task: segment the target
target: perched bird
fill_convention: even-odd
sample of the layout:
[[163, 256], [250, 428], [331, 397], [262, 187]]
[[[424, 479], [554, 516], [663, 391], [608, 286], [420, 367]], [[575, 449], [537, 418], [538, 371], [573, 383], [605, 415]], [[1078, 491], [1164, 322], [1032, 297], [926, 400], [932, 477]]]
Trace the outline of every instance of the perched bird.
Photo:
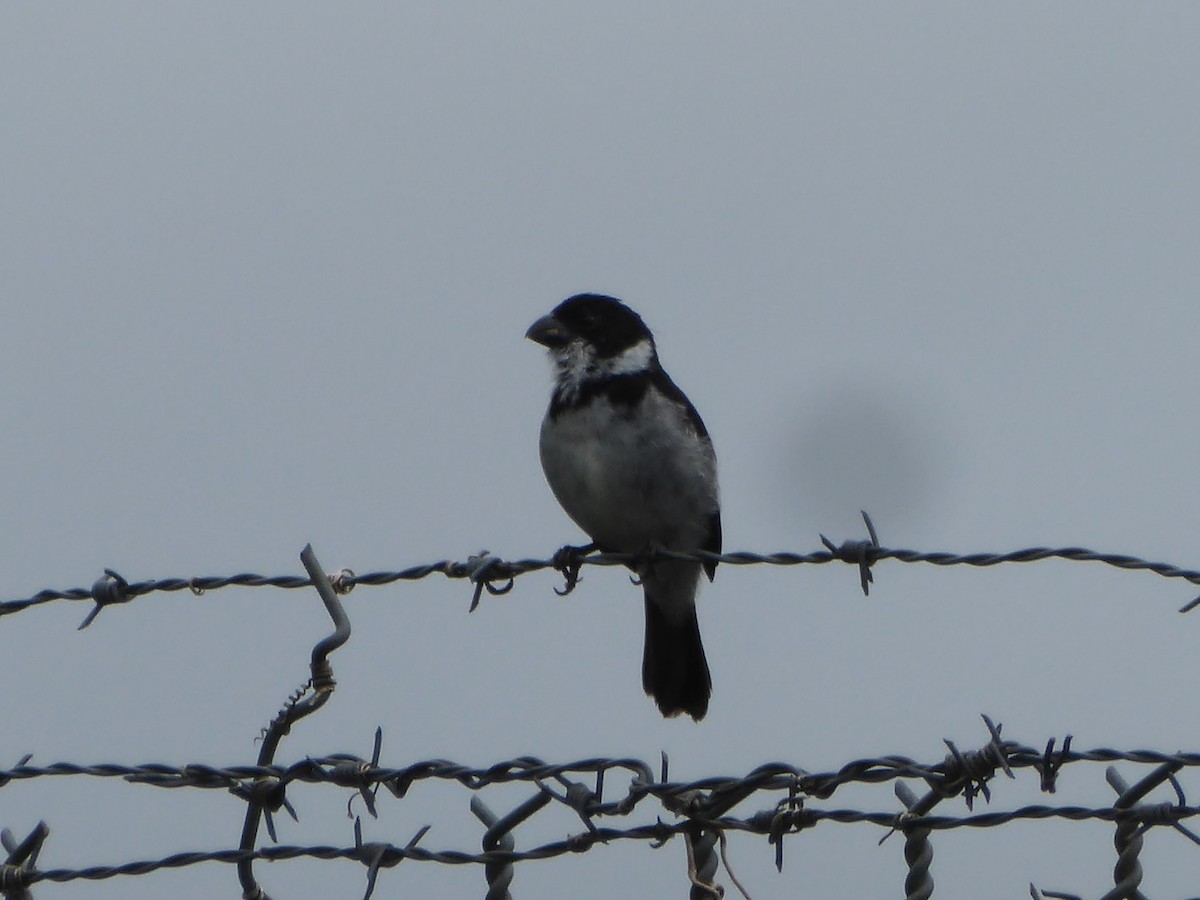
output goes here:
[[[660, 550], [721, 552], [721, 529], [715, 454], [710, 437], [696, 409], [660, 365], [653, 336], [638, 314], [613, 297], [582, 293], [566, 300], [527, 329], [526, 337], [548, 348], [555, 371], [555, 382], [540, 434], [540, 456], [546, 479], [563, 509], [590, 537], [595, 548], [609, 552], [637, 553]], [[699, 632], [695, 599], [702, 567], [711, 581], [717, 564], [656, 558], [647, 553], [648, 563], [638, 568], [645, 599], [645, 638], [642, 674], [644, 687], [665, 717], [685, 712], [698, 722], [707, 712], [712, 682]]]

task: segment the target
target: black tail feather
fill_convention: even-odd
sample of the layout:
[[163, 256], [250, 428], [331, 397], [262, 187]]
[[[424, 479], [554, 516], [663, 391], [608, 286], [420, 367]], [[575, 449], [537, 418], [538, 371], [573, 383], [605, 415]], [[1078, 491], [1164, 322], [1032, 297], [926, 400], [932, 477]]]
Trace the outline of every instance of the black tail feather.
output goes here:
[[695, 608], [691, 607], [683, 621], [670, 621], [657, 604], [647, 599], [645, 604], [646, 622], [643, 664], [643, 685], [645, 692], [653, 698], [662, 714], [669, 717], [685, 712], [698, 722], [706, 715], [711, 692], [711, 678], [702, 643]]

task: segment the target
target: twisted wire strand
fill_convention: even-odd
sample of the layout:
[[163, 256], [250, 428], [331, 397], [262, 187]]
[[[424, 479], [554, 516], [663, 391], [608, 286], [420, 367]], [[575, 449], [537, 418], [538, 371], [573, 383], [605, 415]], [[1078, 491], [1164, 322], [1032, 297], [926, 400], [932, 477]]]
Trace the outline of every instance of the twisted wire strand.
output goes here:
[[[396, 858], [450, 865], [493, 865], [552, 859], [585, 851], [596, 845], [625, 841], [649, 841], [659, 843], [701, 825], [723, 830], [767, 836], [771, 826], [761, 817], [746, 819], [725, 816], [710, 820], [698, 820], [669, 823], [660, 822], [624, 828], [601, 827], [527, 849], [474, 852], [455, 850], [431, 850], [414, 846], [384, 845], [388, 854]], [[155, 859], [133, 861], [118, 865], [31, 870], [26, 883], [31, 885], [39, 881], [103, 880], [123, 876], [143, 875], [166, 869], [183, 868], [210, 862], [234, 864], [248, 860], [281, 861], [301, 858], [354, 860], [365, 861], [362, 847], [276, 845], [250, 850], [232, 849], [182, 852]], [[921, 816], [919, 826], [936, 832], [963, 828], [988, 828], [1020, 821], [1066, 820], [1119, 822], [1137, 819], [1136, 811], [1099, 807], [1029, 805], [1008, 811], [964, 816]], [[890, 828], [896, 824], [896, 813], [833, 809], [811, 811], [812, 823], [831, 822], [842, 824], [868, 823]], [[1181, 818], [1200, 814], [1200, 808], [1190, 807], [1180, 811]]]
[[[1188, 803], [1172, 773], [1200, 765], [1200, 753], [1116, 749], [1072, 750], [1068, 735], [1057, 752], [1052, 739], [1043, 750], [1001, 739], [1000, 727], [984, 716], [991, 738], [983, 751], [962, 753], [948, 740], [949, 755], [932, 765], [897, 755], [853, 760], [835, 771], [816, 773], [786, 763], [770, 762], [740, 776], [714, 776], [686, 782], [668, 781], [665, 757], [660, 780], [647, 762], [633, 758], [593, 758], [558, 764], [524, 756], [480, 768], [434, 758], [396, 769], [379, 765], [380, 734], [370, 762], [352, 754], [334, 754], [279, 766], [268, 753], [255, 766], [75, 764], [28, 765], [29, 756], [0, 773], [0, 789], [12, 781], [51, 777], [114, 777], [159, 787], [223, 788], [248, 803], [248, 817], [264, 814], [272, 837], [271, 812], [291, 808], [284, 793], [291, 783], [330, 784], [354, 790], [375, 816], [374, 792], [382, 786], [401, 799], [416, 782], [433, 779], [457, 782], [473, 793], [497, 784], [526, 783], [538, 791], [516, 811], [494, 819], [505, 824], [481, 853], [417, 847], [428, 825], [403, 848], [387, 843], [363, 844], [356, 826], [355, 846], [257, 846], [254, 833], [238, 849], [181, 853], [114, 866], [37, 870], [35, 863], [45, 832], [35, 832], [19, 846], [4, 832], [9, 861], [0, 865], [0, 884], [6, 897], [39, 881], [96, 880], [214, 862], [237, 865], [248, 896], [262, 894], [249, 872], [251, 862], [303, 858], [358, 860], [368, 867], [368, 898], [380, 869], [406, 859], [455, 865], [482, 864], [501, 891], [513, 863], [562, 856], [614, 841], [649, 841], [657, 848], [679, 834], [740, 832], [767, 836], [782, 867], [783, 838], [823, 823], [868, 823], [903, 832], [914, 849], [932, 832], [961, 828], [987, 828], [1024, 819], [1107, 820], [1132, 837], [1119, 845], [1127, 868], [1141, 878], [1137, 857], [1146, 829], [1163, 823], [1200, 843], [1181, 822], [1200, 813]], [[587, 554], [580, 548], [563, 548], [553, 558], [506, 561], [484, 551], [463, 561], [443, 560], [402, 569], [357, 575], [347, 569], [327, 578], [316, 564], [307, 571], [317, 580], [337, 630], [314, 648], [312, 687], [320, 680], [322, 702], [334, 685], [326, 656], [350, 635], [337, 595], [359, 584], [381, 585], [439, 575], [473, 582], [472, 610], [485, 589], [491, 594], [507, 593], [517, 576], [547, 568], [563, 573], [569, 593], [583, 565], [639, 567], [650, 555], [742, 565], [790, 566], [841, 561], [858, 566], [863, 592], [873, 580], [871, 566], [881, 559], [979, 567], [1052, 558], [1097, 562], [1200, 584], [1200, 572], [1124, 554], [1107, 554], [1076, 547], [1056, 549], [1038, 547], [998, 554], [926, 553], [880, 547], [870, 518], [864, 514], [871, 541], [850, 541], [813, 553], [682, 553], [655, 549], [644, 554]], [[974, 813], [973, 798], [991, 799], [990, 781], [996, 773], [1035, 769], [1045, 792], [1054, 793], [1058, 774], [1066, 764], [1126, 762], [1160, 767], [1107, 807], [1035, 804], [1008, 810]], [[148, 593], [189, 590], [197, 594], [229, 586], [305, 588], [315, 584], [309, 577], [252, 574], [129, 582], [107, 568], [91, 589], [45, 590], [27, 598], [0, 603], [0, 617], [56, 600], [89, 600], [95, 605], [80, 627], [86, 627], [106, 605], [125, 602]], [[554, 800], [576, 813], [587, 830], [528, 849], [513, 850], [506, 829]], [[829, 799], [842, 785], [896, 782], [896, 794], [915, 798], [907, 812], [820, 808], [810, 802]], [[646, 802], [681, 820], [615, 827], [597, 825], [594, 818], [629, 815]], [[1171, 780], [1179, 802], [1149, 806], [1138, 801], [1166, 778]], [[909, 860], [914, 896], [928, 896], [933, 882], [913, 866], [933, 857], [926, 851]], [[967, 814], [931, 814], [932, 806], [955, 796], [966, 800]], [[732, 809], [767, 795], [772, 806], [743, 816], [730, 815]], [[928, 792], [919, 803], [906, 785], [907, 780], [925, 782]], [[629, 778], [623, 792], [611, 787], [614, 772]], [[285, 713], [302, 705], [289, 700]]]
[[[1200, 572], [1165, 562], [1147, 560], [1129, 554], [1103, 553], [1079, 547], [1054, 548], [1034, 547], [1007, 552], [958, 554], [944, 551], [927, 552], [905, 549], [891, 549], [864, 542], [850, 541], [838, 548], [807, 553], [784, 551], [769, 553], [738, 551], [724, 553], [655, 551], [664, 558], [719, 562], [731, 566], [760, 565], [781, 566], [818, 565], [838, 561], [869, 566], [879, 560], [890, 559], [905, 563], [924, 563], [942, 567], [959, 565], [987, 567], [1010, 563], [1026, 563], [1050, 559], [1101, 563], [1121, 569], [1148, 571], [1165, 578], [1180, 579], [1200, 586]], [[487, 585], [495, 593], [504, 592], [492, 586], [497, 582], [505, 582], [535, 571], [564, 568], [563, 560], [555, 557], [505, 560], [484, 552], [462, 561], [446, 559], [395, 570], [383, 570], [357, 575], [345, 569], [335, 581], [343, 592], [359, 585], [382, 586], [401, 581], [415, 581], [439, 574], [451, 579], [468, 579], [479, 585]], [[152, 593], [189, 590], [197, 594], [232, 586], [292, 589], [312, 587], [312, 580], [302, 576], [243, 573], [222, 576], [174, 577], [122, 583], [121, 599], [100, 602], [121, 602]], [[98, 601], [96, 586], [92, 588], [44, 589], [29, 597], [0, 602], [0, 617], [55, 601]], [[638, 563], [643, 554], [599, 553], [570, 559], [574, 566], [624, 566]]]
[[[867, 823], [913, 836], [964, 828], [989, 828], [1019, 821], [1061, 820], [1110, 822], [1140, 839], [1128, 852], [1132, 867], [1145, 829], [1166, 824], [1200, 843], [1181, 823], [1199, 814], [1200, 808], [1188, 804], [1173, 773], [1200, 765], [1200, 754], [1102, 748], [1083, 751], [1071, 750], [1069, 736], [1056, 753], [1053, 740], [1040, 750], [1001, 738], [1001, 727], [984, 717], [992, 738], [983, 751], [962, 753], [948, 741], [950, 752], [941, 762], [922, 763], [897, 755], [855, 760], [832, 772], [815, 773], [781, 762], [766, 763], [740, 776], [715, 776], [689, 781], [668, 781], [664, 765], [660, 781], [646, 762], [637, 759], [596, 757], [565, 763], [549, 763], [529, 755], [477, 768], [434, 758], [399, 768], [377, 765], [381, 739], [377, 730], [372, 762], [344, 753], [305, 759], [291, 765], [229, 766], [146, 764], [138, 765], [57, 763], [46, 766], [30, 766], [27, 759], [0, 773], [0, 789], [12, 781], [64, 776], [115, 777], [162, 787], [223, 788], [252, 804], [252, 787], [274, 779], [282, 789], [292, 782], [333, 784], [366, 794], [368, 789], [384, 785], [400, 799], [418, 780], [452, 780], [474, 793], [498, 784], [526, 783], [538, 791], [505, 819], [510, 825], [554, 801], [578, 814], [587, 830], [518, 851], [505, 841], [477, 852], [416, 846], [428, 825], [407, 846], [361, 841], [357, 823], [355, 847], [289, 845], [179, 853], [117, 865], [47, 869], [2, 867], [11, 884], [27, 887], [41, 881], [100, 880], [214, 862], [242, 866], [254, 862], [303, 858], [356, 860], [368, 867], [368, 897], [382, 865], [392, 866], [405, 859], [453, 865], [476, 865], [511, 875], [512, 864], [584, 852], [599, 844], [648, 840], [656, 848], [678, 835], [735, 832], [767, 837], [780, 855], [784, 837], [818, 825]], [[1122, 792], [1109, 807], [1033, 804], [1007, 810], [974, 812], [970, 800], [978, 793], [991, 800], [985, 783], [1000, 769], [1009, 775], [1034, 768], [1041, 778], [1043, 790], [1053, 792], [1055, 778], [1064, 765], [1115, 761], [1157, 767], [1130, 789], [1109, 767], [1109, 780]], [[828, 798], [841, 785], [891, 782], [912, 799], [908, 812], [816, 807], [808, 801]], [[653, 822], [618, 827], [596, 824], [595, 817], [626, 816], [647, 801], [657, 801]], [[1139, 801], [1167, 779], [1175, 786], [1178, 803], [1146, 805]], [[934, 804], [958, 796], [968, 800], [966, 814], [931, 814]], [[624, 795], [604, 801], [605, 777], [611, 794], [613, 772], [629, 777]], [[730, 815], [733, 807], [765, 800], [771, 805], [746, 814]], [[925, 782], [930, 792], [919, 802], [907, 787], [908, 781]], [[920, 896], [933, 882], [914, 882]], [[661, 811], [677, 816], [677, 822], [663, 822]], [[595, 779], [594, 791], [578, 779]], [[550, 789], [548, 782], [557, 782], [565, 791]]]
[[[906, 757], [893, 756], [856, 760], [834, 772], [814, 773], [779, 761], [762, 765], [743, 776], [712, 776], [685, 782], [658, 782], [647, 762], [631, 758], [594, 758], [564, 763], [549, 763], [533, 757], [521, 757], [480, 768], [440, 759], [417, 762], [404, 767], [373, 766], [353, 754], [336, 754], [309, 758], [291, 765], [237, 765], [224, 767], [201, 764], [85, 764], [59, 762], [43, 766], [25, 764], [0, 771], [0, 789], [11, 781], [72, 776], [125, 779], [131, 782], [167, 788], [191, 787], [224, 789], [266, 778], [309, 784], [398, 785], [402, 793], [417, 782], [427, 780], [455, 781], [474, 791], [494, 785], [589, 777], [622, 769], [631, 777], [630, 796], [685, 796], [698, 791], [722, 794], [737, 791], [787, 791], [796, 786], [806, 795], [826, 799], [840, 786], [855, 784], [878, 784], [905, 778], [934, 780], [946, 777], [947, 763], [922, 764]], [[1147, 765], [1177, 764], [1187, 768], [1200, 767], [1200, 753], [1101, 748], [1055, 754], [1056, 764], [1080, 762], [1123, 762]], [[1008, 745], [1007, 762], [1012, 769], [1041, 768], [1046, 754], [1031, 747]]]

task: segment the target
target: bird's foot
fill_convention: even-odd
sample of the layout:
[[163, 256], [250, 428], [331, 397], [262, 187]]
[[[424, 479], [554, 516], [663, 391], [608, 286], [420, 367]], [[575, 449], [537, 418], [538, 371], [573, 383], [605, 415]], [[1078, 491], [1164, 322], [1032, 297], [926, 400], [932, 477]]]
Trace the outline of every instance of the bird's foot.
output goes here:
[[555, 588], [555, 592], [560, 596], [565, 596], [573, 590], [581, 579], [580, 572], [585, 557], [598, 549], [597, 544], [591, 543], [586, 545], [567, 545], [557, 550], [552, 558], [552, 564], [555, 569], [563, 574], [565, 581], [563, 589]]
[[631, 582], [635, 585], [641, 585], [645, 574], [652, 570], [657, 561], [661, 558], [661, 553], [667, 548], [659, 542], [650, 542], [635, 554], [629, 566], [634, 569], [636, 575], [630, 577]]

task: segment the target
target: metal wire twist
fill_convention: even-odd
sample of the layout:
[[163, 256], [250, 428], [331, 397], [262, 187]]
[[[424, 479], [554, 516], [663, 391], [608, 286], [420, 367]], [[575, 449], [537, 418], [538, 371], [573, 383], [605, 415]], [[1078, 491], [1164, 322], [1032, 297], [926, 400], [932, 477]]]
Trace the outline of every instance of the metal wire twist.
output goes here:
[[[773, 844], [821, 824], [868, 823], [905, 832], [906, 890], [909, 897], [929, 897], [933, 891], [931, 834], [949, 829], [997, 827], [1012, 822], [1050, 819], [1110, 821], [1119, 829], [1118, 897], [1141, 877], [1136, 857], [1146, 829], [1162, 823], [1174, 826], [1200, 813], [1200, 809], [1180, 804], [1150, 806], [1136, 802], [1173, 773], [1200, 765], [1198, 755], [1104, 750], [1066, 753], [1057, 765], [1080, 764], [1115, 757], [1144, 764], [1165, 758], [1152, 775], [1105, 807], [1029, 805], [996, 812], [931, 815], [932, 806], [967, 793], [969, 784], [953, 754], [940, 762], [921, 764], [895, 756], [855, 761], [837, 772], [810, 774], [790, 765], [769, 764], [737, 777], [713, 777], [683, 782], [654, 779], [647, 763], [628, 759], [592, 759], [553, 765], [526, 756], [479, 769], [436, 760], [393, 769], [344, 753], [286, 766], [225, 767], [149, 765], [137, 766], [58, 764], [39, 768], [25, 764], [0, 773], [3, 782], [42, 777], [116, 777], [162, 787], [236, 788], [263, 778], [275, 778], [285, 785], [341, 782], [351, 761], [359, 774], [358, 785], [343, 785], [356, 793], [363, 785], [384, 786], [399, 798], [416, 780], [449, 779], [475, 793], [495, 784], [529, 783], [537, 793], [506, 817], [480, 816], [488, 827], [481, 853], [448, 848], [433, 851], [416, 845], [428, 826], [404, 847], [384, 841], [363, 844], [357, 822], [355, 846], [281, 846], [180, 853], [157, 859], [75, 869], [25, 870], [17, 885], [24, 890], [40, 881], [98, 880], [213, 862], [245, 867], [257, 861], [303, 858], [360, 860], [369, 870], [368, 897], [380, 869], [407, 859], [447, 865], [483, 865], [493, 897], [507, 896], [515, 863], [563, 856], [622, 841], [649, 841], [658, 847], [681, 835], [693, 844], [689, 869], [693, 893], [712, 892], [716, 874], [715, 856], [696, 843], [697, 834], [742, 833], [767, 837]], [[511, 829], [554, 801], [582, 815], [586, 829], [567, 838], [516, 851]], [[893, 780], [907, 810], [898, 818], [893, 811], [812, 807], [814, 801], [852, 783], [876, 784]], [[1002, 746], [1006, 764], [1014, 773], [1033, 772], [1040, 782], [1045, 756], [1035, 748], [1005, 741]], [[596, 818], [630, 815], [647, 802], [660, 811], [652, 821], [618, 828], [596, 825]], [[780, 804], [795, 806], [797, 793], [809, 798], [802, 815], [780, 824]], [[622, 795], [608, 800], [603, 795], [618, 771], [629, 779]], [[764, 802], [766, 807], [740, 815], [725, 815], [721, 807]], [[686, 817], [670, 824], [661, 820], [661, 811], [686, 811]], [[933, 785], [920, 800], [908, 783]], [[603, 780], [599, 790], [590, 790], [579, 778]], [[477, 815], [487, 807], [476, 793], [471, 804]], [[548, 780], [567, 787], [562, 792], [547, 788]]]
[[[246, 804], [242, 841], [237, 848], [181, 853], [115, 865], [40, 870], [36, 859], [50, 831], [42, 822], [21, 842], [6, 830], [0, 833], [7, 858], [0, 866], [0, 890], [5, 900], [28, 900], [36, 883], [108, 879], [215, 862], [236, 866], [245, 899], [270, 900], [253, 873], [254, 862], [305, 858], [358, 860], [367, 869], [364, 900], [370, 899], [382, 870], [406, 860], [483, 867], [489, 898], [510, 898], [515, 863], [585, 852], [605, 843], [646, 842], [659, 849], [681, 836], [692, 896], [706, 900], [725, 895], [718, 881], [720, 861], [727, 869], [726, 835], [736, 833], [765, 837], [782, 871], [784, 842], [823, 824], [867, 823], [904, 834], [907, 897], [929, 899], [934, 889], [932, 836], [942, 831], [1048, 819], [1114, 823], [1115, 887], [1105, 898], [1141, 897], [1141, 850], [1148, 830], [1165, 825], [1200, 843], [1184, 823], [1200, 811], [1187, 803], [1176, 774], [1200, 766], [1200, 753], [1112, 749], [1074, 750], [1068, 735], [1035, 748], [1002, 737], [1002, 726], [983, 716], [988, 736], [977, 750], [964, 750], [945, 740], [949, 753], [935, 763], [892, 755], [852, 760], [835, 771], [813, 773], [788, 763], [770, 762], [741, 775], [671, 781], [665, 755], [658, 774], [640, 759], [596, 757], [562, 764], [524, 756], [479, 768], [436, 758], [392, 768], [381, 764], [382, 732], [377, 729], [370, 759], [344, 752], [277, 765], [279, 745], [297, 722], [324, 706], [336, 686], [329, 655], [350, 637], [350, 623], [338, 597], [358, 584], [382, 584], [439, 574], [473, 582], [472, 608], [484, 592], [504, 594], [518, 575], [549, 567], [563, 572], [569, 593], [583, 565], [638, 565], [645, 555], [588, 554], [580, 548], [565, 548], [552, 559], [507, 562], [485, 552], [460, 563], [447, 561], [358, 577], [347, 569], [327, 577], [308, 547], [302, 555], [309, 577], [244, 575], [131, 583], [109, 568], [90, 590], [50, 591], [0, 605], [0, 616], [59, 598], [94, 602], [83, 628], [103, 609], [154, 591], [207, 590], [235, 584], [284, 588], [315, 586], [335, 628], [313, 648], [308, 681], [290, 696], [266, 728], [257, 765], [77, 764], [30, 765], [29, 756], [0, 771], [0, 789], [14, 781], [66, 777], [116, 778], [163, 788], [225, 789]], [[486, 827], [479, 852], [419, 846], [430, 827], [426, 824], [406, 844], [363, 840], [361, 820], [355, 820], [353, 846], [259, 846], [257, 827], [262, 820], [275, 841], [273, 814], [283, 809], [297, 818], [289, 794], [306, 784], [334, 784], [361, 798], [373, 818], [380, 787], [401, 802], [415, 783], [428, 780], [455, 782], [471, 793], [470, 807]], [[1049, 558], [1098, 561], [1121, 568], [1143, 569], [1200, 585], [1200, 573], [1125, 555], [1101, 554], [1079, 548], [1037, 548], [1005, 554], [933, 554], [881, 548], [873, 524], [864, 513], [870, 540], [848, 542], [814, 554], [683, 554], [656, 551], [664, 556], [713, 559], [732, 565], [796, 565], [840, 560], [858, 566], [863, 592], [873, 583], [872, 564], [887, 558], [938, 565], [984, 566]], [[1107, 777], [1118, 795], [1110, 806], [1034, 805], [977, 813], [976, 799], [992, 802], [998, 772], [1012, 779], [1033, 773], [1041, 790], [1053, 795], [1065, 766], [1116, 762], [1156, 767], [1131, 788], [1111, 765]], [[583, 824], [580, 832], [518, 850], [513, 830], [551, 804], [567, 809]], [[845, 786], [892, 783], [906, 811], [839, 808], [823, 805]], [[480, 793], [494, 785], [529, 784], [532, 796], [503, 817], [491, 812]], [[1175, 790], [1175, 802], [1144, 803], [1146, 795], [1168, 781]], [[966, 813], [932, 811], [957, 797], [962, 798]], [[653, 820], [613, 825], [601, 822], [644, 814], [648, 807]], [[1029, 886], [1034, 898], [1074, 896]]]
[[[851, 539], [838, 545], [821, 535], [826, 550], [807, 553], [786, 552], [764, 553], [741, 551], [716, 554], [703, 551], [683, 552], [658, 549], [641, 554], [615, 553], [582, 553], [587, 548], [565, 547], [551, 557], [505, 560], [483, 550], [463, 561], [441, 560], [397, 570], [379, 571], [358, 575], [346, 568], [329, 578], [337, 593], [346, 593], [359, 585], [379, 586], [423, 579], [439, 573], [449, 579], [466, 579], [474, 584], [470, 609], [475, 609], [485, 589], [491, 595], [508, 594], [517, 576], [553, 568], [566, 576], [566, 588], [559, 593], [569, 593], [577, 584], [579, 569], [584, 566], [639, 566], [650, 556], [722, 563], [729, 566], [761, 565], [782, 566], [814, 565], [840, 561], [859, 567], [862, 592], [867, 593], [874, 578], [872, 566], [882, 560], [949, 566], [989, 567], [1009, 563], [1026, 563], [1050, 559], [1100, 563], [1127, 570], [1141, 570], [1200, 586], [1200, 571], [1125, 554], [1099, 552], [1079, 547], [1052, 548], [1036, 547], [1000, 553], [982, 552], [963, 554], [941, 551], [928, 552], [880, 547], [875, 528], [867, 512], [862, 514], [870, 536], [868, 540]], [[130, 582], [112, 569], [107, 569], [91, 588], [45, 589], [29, 597], [0, 602], [0, 617], [54, 601], [90, 601], [95, 605], [79, 627], [87, 628], [103, 608], [153, 593], [189, 590], [198, 595], [229, 586], [295, 589], [314, 586], [313, 579], [292, 575], [266, 576], [249, 572], [225, 576], [177, 577]], [[1199, 596], [1180, 608], [1183, 613], [1200, 604]]]

